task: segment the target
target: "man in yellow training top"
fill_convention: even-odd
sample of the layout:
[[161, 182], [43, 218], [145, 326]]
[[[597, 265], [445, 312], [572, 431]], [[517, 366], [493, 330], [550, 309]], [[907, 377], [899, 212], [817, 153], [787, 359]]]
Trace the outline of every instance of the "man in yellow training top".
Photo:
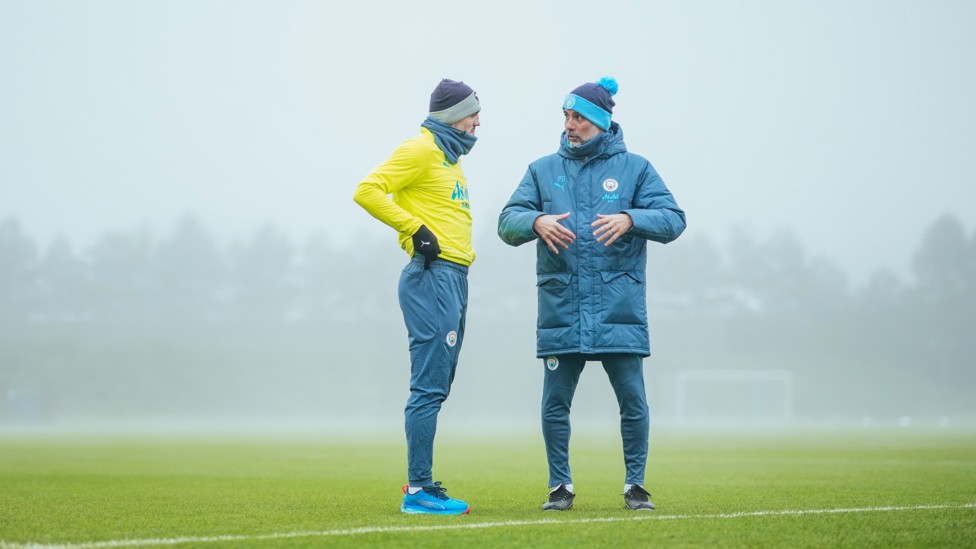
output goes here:
[[437, 416], [453, 382], [463, 339], [467, 302], [467, 271], [475, 256], [472, 246], [472, 220], [466, 179], [461, 168], [460, 157], [470, 152], [476, 141], [475, 131], [479, 124], [480, 102], [475, 92], [462, 82], [443, 79], [431, 94], [428, 116], [421, 125], [420, 134], [403, 142], [386, 161], [374, 168], [357, 187], [353, 199], [373, 216], [398, 231], [400, 245], [411, 258], [401, 273], [398, 289], [399, 301], [408, 333], [411, 366], [410, 393], [405, 410], [405, 426], [408, 454], [408, 484], [403, 487], [404, 496], [401, 511], [405, 513], [443, 514], [467, 514], [471, 508], [466, 502], [448, 497], [440, 482], [432, 481], [433, 446]]

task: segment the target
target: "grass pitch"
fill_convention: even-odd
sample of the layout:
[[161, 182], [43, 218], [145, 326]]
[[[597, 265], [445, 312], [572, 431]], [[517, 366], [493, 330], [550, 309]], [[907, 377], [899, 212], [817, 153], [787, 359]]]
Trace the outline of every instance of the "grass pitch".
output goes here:
[[547, 514], [539, 509], [546, 492], [547, 471], [541, 436], [490, 436], [483, 439], [441, 432], [436, 450], [435, 475], [449, 490], [448, 494], [472, 503], [471, 515], [458, 517], [408, 516], [398, 512], [405, 471], [405, 450], [400, 435], [335, 441], [323, 435], [282, 438], [28, 436], [0, 435], [0, 547], [23, 547], [31, 544], [87, 547], [174, 546], [198, 547], [453, 546], [534, 547], [575, 545], [642, 546], [725, 546], [854, 547], [924, 546], [973, 547], [976, 543], [976, 438], [972, 431], [886, 431], [727, 434], [652, 432], [647, 485], [659, 510], [639, 513], [623, 509], [623, 464], [617, 435], [573, 435], [572, 462], [577, 497], [573, 511]]

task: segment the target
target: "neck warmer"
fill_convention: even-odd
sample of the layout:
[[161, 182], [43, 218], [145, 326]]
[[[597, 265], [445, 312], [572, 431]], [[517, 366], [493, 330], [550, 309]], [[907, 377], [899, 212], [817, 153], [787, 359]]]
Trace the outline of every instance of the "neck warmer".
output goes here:
[[568, 157], [578, 160], [595, 157], [603, 151], [604, 146], [608, 132], [601, 132], [596, 136], [590, 140], [578, 146], [573, 145], [567, 138], [566, 134], [564, 131], [560, 139], [561, 148]]
[[473, 147], [477, 139], [476, 135], [469, 134], [451, 126], [442, 123], [428, 116], [422, 124], [422, 128], [427, 128], [433, 135], [436, 143], [451, 164], [456, 164], [461, 155], [469, 153]]

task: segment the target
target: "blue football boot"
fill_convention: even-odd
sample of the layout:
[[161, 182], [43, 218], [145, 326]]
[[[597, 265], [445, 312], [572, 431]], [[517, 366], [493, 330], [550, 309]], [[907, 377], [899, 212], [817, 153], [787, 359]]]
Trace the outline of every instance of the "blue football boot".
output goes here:
[[414, 494], [408, 494], [408, 486], [403, 486], [404, 497], [400, 512], [411, 514], [430, 514], [453, 515], [468, 514], [471, 508], [466, 502], [448, 497], [446, 493], [446, 489], [441, 486], [441, 482], [437, 481], [431, 486], [426, 486]]

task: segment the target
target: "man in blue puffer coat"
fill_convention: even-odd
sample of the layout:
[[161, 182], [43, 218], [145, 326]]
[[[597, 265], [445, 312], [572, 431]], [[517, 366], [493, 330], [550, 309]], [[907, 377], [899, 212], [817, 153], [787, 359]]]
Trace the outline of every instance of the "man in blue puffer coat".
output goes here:
[[613, 78], [603, 78], [597, 83], [586, 83], [573, 90], [563, 102], [565, 122], [559, 150], [530, 164], [526, 174], [499, 216], [498, 235], [513, 247], [537, 239], [537, 286], [538, 292], [537, 357], [544, 359], [545, 375], [542, 403], [542, 423], [549, 467], [549, 494], [543, 510], [570, 510], [575, 496], [569, 467], [570, 409], [578, 379], [587, 361], [601, 361], [615, 392], [619, 404], [626, 471], [623, 500], [629, 509], [655, 509], [644, 486], [649, 424], [642, 360], [650, 354], [646, 305], [646, 241], [666, 243], [675, 239], [685, 230], [685, 214], [648, 160], [626, 150], [620, 125], [610, 120], [618, 86]]

